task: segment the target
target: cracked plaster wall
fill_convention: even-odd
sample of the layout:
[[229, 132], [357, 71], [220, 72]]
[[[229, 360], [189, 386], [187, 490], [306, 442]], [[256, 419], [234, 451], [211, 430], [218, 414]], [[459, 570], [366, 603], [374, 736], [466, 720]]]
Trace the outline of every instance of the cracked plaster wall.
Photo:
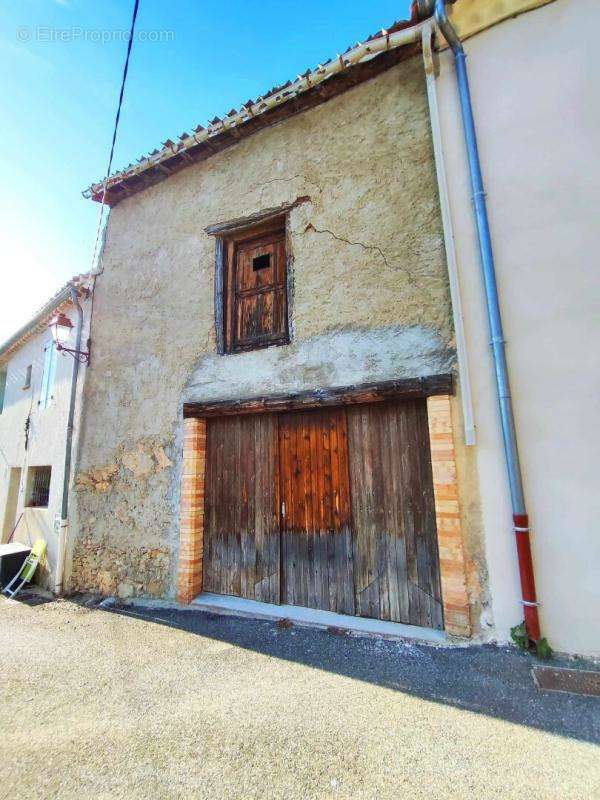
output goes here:
[[[85, 424], [79, 458], [76, 501], [80, 532], [75, 548], [74, 582], [81, 588], [94, 588], [91, 568], [84, 581], [77, 578], [78, 560], [86, 549], [115, 555], [117, 573], [124, 559], [134, 575], [125, 593], [173, 593], [177, 544], [182, 402], [186, 401], [238, 397], [447, 372], [454, 362], [450, 306], [422, 65], [416, 57], [324, 104], [263, 131], [204, 162], [190, 166], [161, 183], [127, 199], [111, 211], [101, 275], [97, 281], [93, 321], [94, 360], [87, 379]], [[291, 345], [230, 356], [217, 356], [214, 327], [214, 238], [204, 233], [204, 227], [293, 201], [304, 196], [311, 198], [291, 210], [288, 221], [288, 238], [292, 256]], [[160, 585], [135, 568], [135, 553], [159, 548], [165, 557]], [[100, 469], [111, 472], [101, 489], [88, 478]], [[148, 469], [135, 471], [125, 454], [135, 451]], [[157, 462], [153, 448], [159, 447], [173, 465]]]

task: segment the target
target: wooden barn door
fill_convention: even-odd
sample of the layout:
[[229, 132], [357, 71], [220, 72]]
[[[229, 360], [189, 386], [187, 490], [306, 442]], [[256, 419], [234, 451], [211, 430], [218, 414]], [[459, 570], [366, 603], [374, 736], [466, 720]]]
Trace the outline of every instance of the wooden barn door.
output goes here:
[[377, 618], [434, 628], [443, 628], [443, 623], [436, 522], [426, 404], [425, 400], [354, 405], [347, 410], [354, 541], [354, 575], [357, 615]]
[[278, 488], [277, 419], [275, 415], [265, 414], [211, 419], [208, 427], [206, 484], [205, 489], [204, 579], [203, 586], [206, 591], [243, 597], [273, 603], [280, 603], [280, 537]]
[[281, 602], [350, 614], [355, 613], [350, 500], [346, 414], [344, 409], [322, 409], [280, 415], [279, 421], [279, 441], [281, 512]]
[[274, 414], [254, 414], [210, 419], [208, 428], [205, 515], [204, 590], [276, 603], [285, 603], [442, 629], [443, 625], [437, 534], [425, 400], [377, 403]]

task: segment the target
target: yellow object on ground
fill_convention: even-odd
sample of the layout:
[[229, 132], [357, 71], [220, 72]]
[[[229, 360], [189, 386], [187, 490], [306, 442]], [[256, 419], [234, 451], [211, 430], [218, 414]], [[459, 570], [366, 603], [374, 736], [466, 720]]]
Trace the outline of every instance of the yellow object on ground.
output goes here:
[[[1, 592], [12, 599], [22, 587], [24, 583], [31, 581], [35, 574], [38, 564], [43, 557], [46, 551], [46, 542], [42, 538], [35, 541], [30, 553], [18, 573]], [[11, 588], [16, 584], [15, 589]]]

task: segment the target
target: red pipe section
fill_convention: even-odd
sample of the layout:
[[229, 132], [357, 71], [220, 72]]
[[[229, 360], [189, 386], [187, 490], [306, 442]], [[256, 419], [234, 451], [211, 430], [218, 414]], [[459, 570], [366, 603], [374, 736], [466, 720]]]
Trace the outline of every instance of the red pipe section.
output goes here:
[[535, 583], [530, 542], [530, 534], [528, 514], [514, 514], [513, 518], [516, 541], [525, 624], [526, 632], [532, 641], [537, 642], [541, 637]]

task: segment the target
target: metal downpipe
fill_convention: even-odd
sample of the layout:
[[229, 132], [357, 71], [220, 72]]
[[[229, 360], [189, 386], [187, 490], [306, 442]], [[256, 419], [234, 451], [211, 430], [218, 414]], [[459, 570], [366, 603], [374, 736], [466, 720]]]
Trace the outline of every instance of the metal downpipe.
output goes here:
[[[526, 631], [532, 641], [537, 642], [540, 638], [540, 628], [529, 533], [529, 525], [525, 502], [507, 365], [503, 330], [484, 186], [481, 170], [466, 62], [466, 54], [457, 33], [447, 15], [446, 0], [435, 0], [434, 13], [435, 19], [454, 54], [458, 90], [471, 179], [472, 197], [477, 229], [480, 257], [485, 289], [488, 316], [497, 386], [503, 440], [511, 498], [514, 528], [516, 540]], [[430, 14], [434, 4], [425, 2], [423, 6], [428, 6]]]
[[[66, 435], [66, 442], [63, 483], [57, 569], [55, 584], [55, 594], [60, 596], [63, 592], [63, 587], [68, 525], [68, 507], [71, 471], [72, 453], [72, 446], [78, 377], [80, 362], [75, 356], [73, 366], [68, 417]], [[77, 313], [77, 320], [75, 350], [80, 352], [83, 324], [83, 311], [79, 301], [77, 290], [72, 284], [70, 290], [71, 299]]]

